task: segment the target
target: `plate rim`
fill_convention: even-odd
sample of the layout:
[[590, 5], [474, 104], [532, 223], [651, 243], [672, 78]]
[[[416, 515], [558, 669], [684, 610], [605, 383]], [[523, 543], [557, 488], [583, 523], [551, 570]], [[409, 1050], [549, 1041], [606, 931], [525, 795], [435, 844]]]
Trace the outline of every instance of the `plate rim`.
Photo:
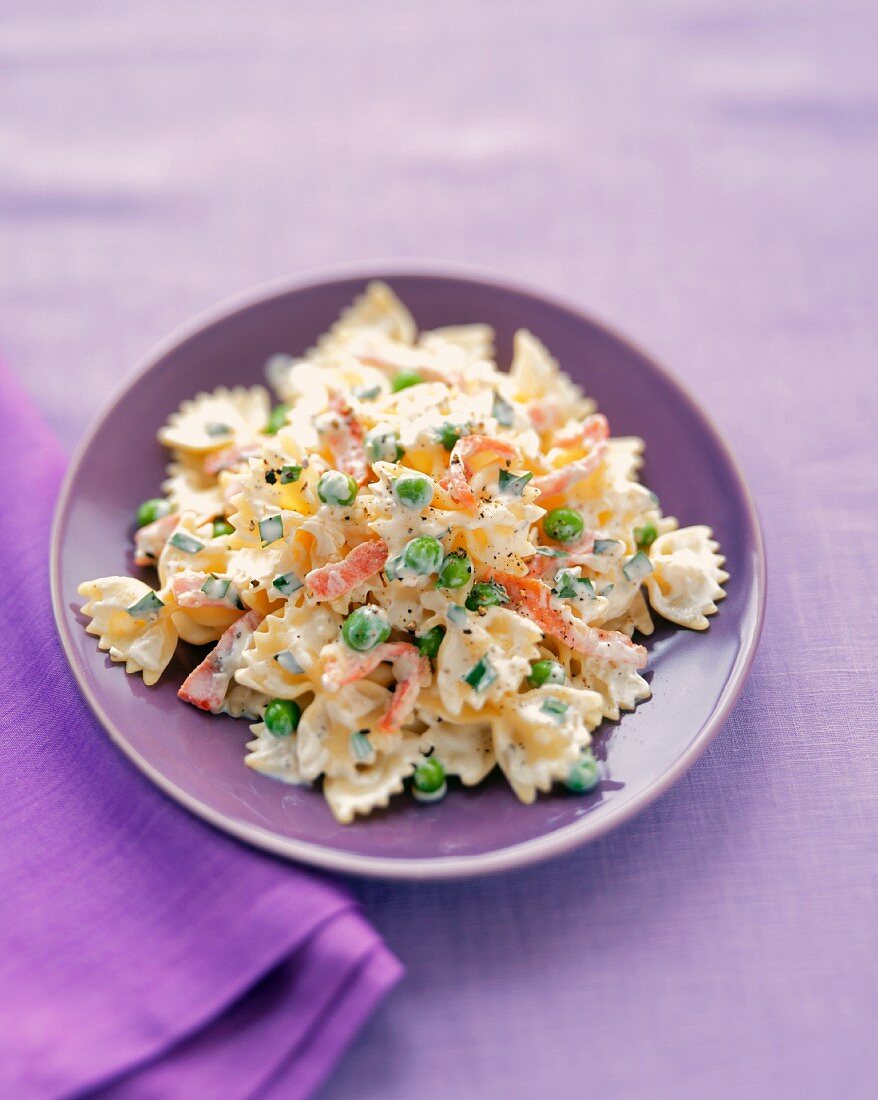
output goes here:
[[[561, 855], [629, 821], [667, 791], [699, 758], [723, 726], [737, 700], [754, 661], [765, 617], [767, 569], [764, 540], [756, 508], [739, 463], [722, 433], [700, 403], [671, 372], [627, 336], [563, 298], [470, 265], [386, 260], [355, 264], [337, 264], [265, 281], [229, 296], [183, 322], [145, 352], [101, 406], [71, 454], [54, 509], [50, 543], [49, 570], [53, 615], [64, 653], [82, 695], [107, 734], [137, 768], [169, 798], [218, 829], [271, 854], [325, 870], [372, 878], [421, 881], [459, 879], [521, 868]], [[365, 855], [280, 835], [262, 827], [225, 816], [166, 778], [131, 746], [92, 692], [78, 663], [60, 591], [61, 532], [76, 475], [83, 457], [126, 392], [169, 353], [205, 329], [272, 298], [343, 281], [393, 280], [409, 277], [438, 278], [478, 284], [500, 292], [521, 295], [571, 315], [602, 332], [641, 358], [658, 374], [710, 433], [733, 473], [753, 536], [756, 613], [742, 638], [730, 675], [714, 708], [678, 760], [616, 812], [589, 823], [589, 815], [550, 833], [490, 851], [471, 855], [399, 858]]]

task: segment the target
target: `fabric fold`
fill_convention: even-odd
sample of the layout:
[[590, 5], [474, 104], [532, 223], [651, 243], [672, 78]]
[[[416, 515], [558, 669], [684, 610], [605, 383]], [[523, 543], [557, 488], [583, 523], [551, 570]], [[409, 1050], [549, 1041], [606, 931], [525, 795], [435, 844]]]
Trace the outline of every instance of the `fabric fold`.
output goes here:
[[60, 449], [14, 378], [0, 364], [0, 401], [5, 429], [0, 441], [0, 461], [13, 470], [27, 457], [27, 478], [10, 479], [0, 531], [0, 555], [5, 581], [0, 592], [0, 631], [4, 654], [0, 758], [0, 1095], [55, 1099], [99, 1090], [112, 1097], [208, 1095], [218, 1081], [226, 1098], [254, 1096], [281, 1073], [288, 1097], [307, 1097], [402, 971], [344, 889], [322, 878], [246, 848], [186, 813], [151, 786], [110, 742], [79, 694], [57, 640], [48, 591], [48, 543], [53, 505], [65, 460]]

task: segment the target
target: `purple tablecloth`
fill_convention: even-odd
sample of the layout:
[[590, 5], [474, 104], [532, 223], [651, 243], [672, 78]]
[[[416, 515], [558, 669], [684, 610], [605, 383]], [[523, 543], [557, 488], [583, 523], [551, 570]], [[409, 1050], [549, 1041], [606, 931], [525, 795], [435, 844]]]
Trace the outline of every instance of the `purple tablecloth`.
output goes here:
[[874, 1094], [878, 900], [876, 833], [876, 419], [878, 84], [874, 59], [877, 14], [861, 1], [670, 0], [662, 4], [340, 3], [211, 0], [143, 5], [18, 0], [0, 16], [0, 216], [0, 343], [62, 438], [72, 445], [106, 393], [144, 349], [191, 313], [252, 282], [330, 262], [394, 257], [474, 262], [577, 301], [655, 352], [710, 409], [739, 456], [762, 513], [769, 555], [770, 597], [762, 648], [746, 692], [722, 735], [691, 773], [638, 820], [565, 860], [502, 879], [433, 887], [354, 883], [368, 914], [409, 969], [405, 983], [362, 1035], [324, 1092], [328, 1098], [551, 1097], [865, 1097]]

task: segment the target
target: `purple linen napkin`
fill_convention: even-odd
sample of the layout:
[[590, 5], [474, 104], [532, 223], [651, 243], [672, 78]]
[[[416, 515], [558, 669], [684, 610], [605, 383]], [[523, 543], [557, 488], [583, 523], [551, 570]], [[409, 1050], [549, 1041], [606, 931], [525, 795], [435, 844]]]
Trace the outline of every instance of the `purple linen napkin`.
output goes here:
[[111, 743], [87, 708], [73, 681], [57, 640], [48, 591], [47, 547], [54, 500], [65, 461], [59, 447], [8, 370], [0, 364], [0, 467], [10, 475], [0, 531], [0, 638], [2, 642], [0, 777], [0, 1097], [62, 1098], [98, 1090], [103, 1097], [171, 1097], [220, 1096], [230, 1100], [273, 1092], [289, 1099], [307, 1096], [317, 1087], [363, 1022], [401, 974], [401, 967], [341, 887], [245, 848], [186, 813], [152, 787]]

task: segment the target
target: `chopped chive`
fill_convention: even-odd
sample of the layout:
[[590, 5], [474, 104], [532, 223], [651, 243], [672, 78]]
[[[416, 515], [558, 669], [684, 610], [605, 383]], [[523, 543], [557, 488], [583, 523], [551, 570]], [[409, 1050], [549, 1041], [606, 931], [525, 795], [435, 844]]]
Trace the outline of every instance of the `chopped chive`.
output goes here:
[[202, 542], [183, 532], [175, 532], [168, 541], [172, 545], [183, 552], [193, 554], [200, 552], [205, 547]]
[[148, 618], [153, 617], [165, 606], [154, 591], [150, 591], [134, 604], [126, 609], [128, 614], [135, 618]]
[[387, 559], [384, 569], [384, 574], [389, 582], [399, 580], [402, 575], [403, 564], [402, 555]]
[[551, 697], [544, 700], [541, 704], [541, 711], [558, 719], [564, 716], [569, 708], [569, 704], [555, 697]]
[[367, 731], [357, 731], [350, 734], [350, 748], [351, 754], [357, 762], [370, 762], [375, 757], [375, 751], [369, 739]]
[[560, 570], [556, 575], [554, 581], [555, 586], [553, 590], [556, 596], [563, 599], [575, 598], [577, 593], [574, 587], [574, 582], [579, 579], [573, 571], [569, 570]]
[[627, 580], [633, 583], [640, 583], [653, 572], [653, 568], [652, 564], [646, 554], [639, 550], [634, 556], [622, 566], [622, 571]]
[[436, 435], [438, 440], [446, 450], [450, 452], [453, 448], [456, 442], [463, 436], [467, 434], [469, 426], [445, 422], [436, 430]]
[[286, 424], [287, 416], [291, 410], [289, 405], [281, 403], [274, 407], [269, 414], [268, 420], [263, 430], [264, 434], [275, 435]]
[[211, 599], [222, 599], [226, 598], [231, 583], [230, 579], [226, 578], [218, 577], [212, 574], [207, 579], [201, 587], [201, 591]]
[[461, 679], [478, 692], [482, 692], [492, 684], [497, 678], [498, 674], [486, 654]]
[[542, 546], [538, 546], [535, 550], [535, 554], [541, 556], [559, 558], [569, 556], [569, 551]]
[[279, 515], [274, 515], [260, 521], [258, 525], [263, 548], [282, 538], [284, 533], [283, 528], [283, 518]]
[[232, 433], [232, 428], [227, 424], [219, 422], [207, 422], [204, 427], [205, 433], [210, 437], [215, 437], [228, 435]]
[[290, 650], [279, 652], [274, 658], [283, 669], [293, 674], [302, 674], [304, 670], [297, 660], [294, 654]]
[[300, 465], [286, 465], [281, 467], [280, 476], [280, 484], [290, 484], [298, 481], [301, 475], [303, 467]]
[[303, 582], [293, 573], [287, 573], [274, 578], [271, 586], [283, 595], [287, 596], [297, 591], [303, 587]]
[[562, 569], [555, 575], [554, 584], [554, 594], [560, 598], [565, 599], [584, 598], [595, 599], [595, 594], [593, 584], [589, 578], [582, 578], [577, 571], [570, 569]]
[[608, 554], [612, 554], [619, 545], [618, 540], [608, 539], [595, 539], [593, 547], [593, 552], [599, 555]]
[[499, 392], [495, 390], [493, 395], [491, 415], [495, 418], [500, 425], [506, 427], [513, 427], [515, 412], [513, 406], [502, 397]]
[[520, 474], [515, 474], [502, 468], [499, 472], [499, 488], [501, 493], [516, 496], [521, 496], [524, 489], [533, 476], [533, 473], [527, 472]]
[[448, 608], [446, 614], [449, 621], [456, 625], [464, 625], [467, 621], [467, 614], [465, 608], [457, 604], [451, 604]]
[[224, 518], [220, 518], [213, 521], [212, 532], [212, 537], [214, 538], [231, 535], [235, 533], [234, 527]]
[[421, 655], [433, 661], [437, 656], [446, 632], [445, 628], [441, 625], [437, 625], [426, 632], [425, 634], [415, 637], [415, 643]]
[[603, 587], [598, 594], [602, 597], [606, 598], [611, 594], [614, 588], [614, 584], [610, 583]]
[[371, 386], [356, 388], [353, 392], [353, 396], [360, 401], [371, 401], [375, 399], [380, 395], [381, 389], [380, 385], [376, 384]]

